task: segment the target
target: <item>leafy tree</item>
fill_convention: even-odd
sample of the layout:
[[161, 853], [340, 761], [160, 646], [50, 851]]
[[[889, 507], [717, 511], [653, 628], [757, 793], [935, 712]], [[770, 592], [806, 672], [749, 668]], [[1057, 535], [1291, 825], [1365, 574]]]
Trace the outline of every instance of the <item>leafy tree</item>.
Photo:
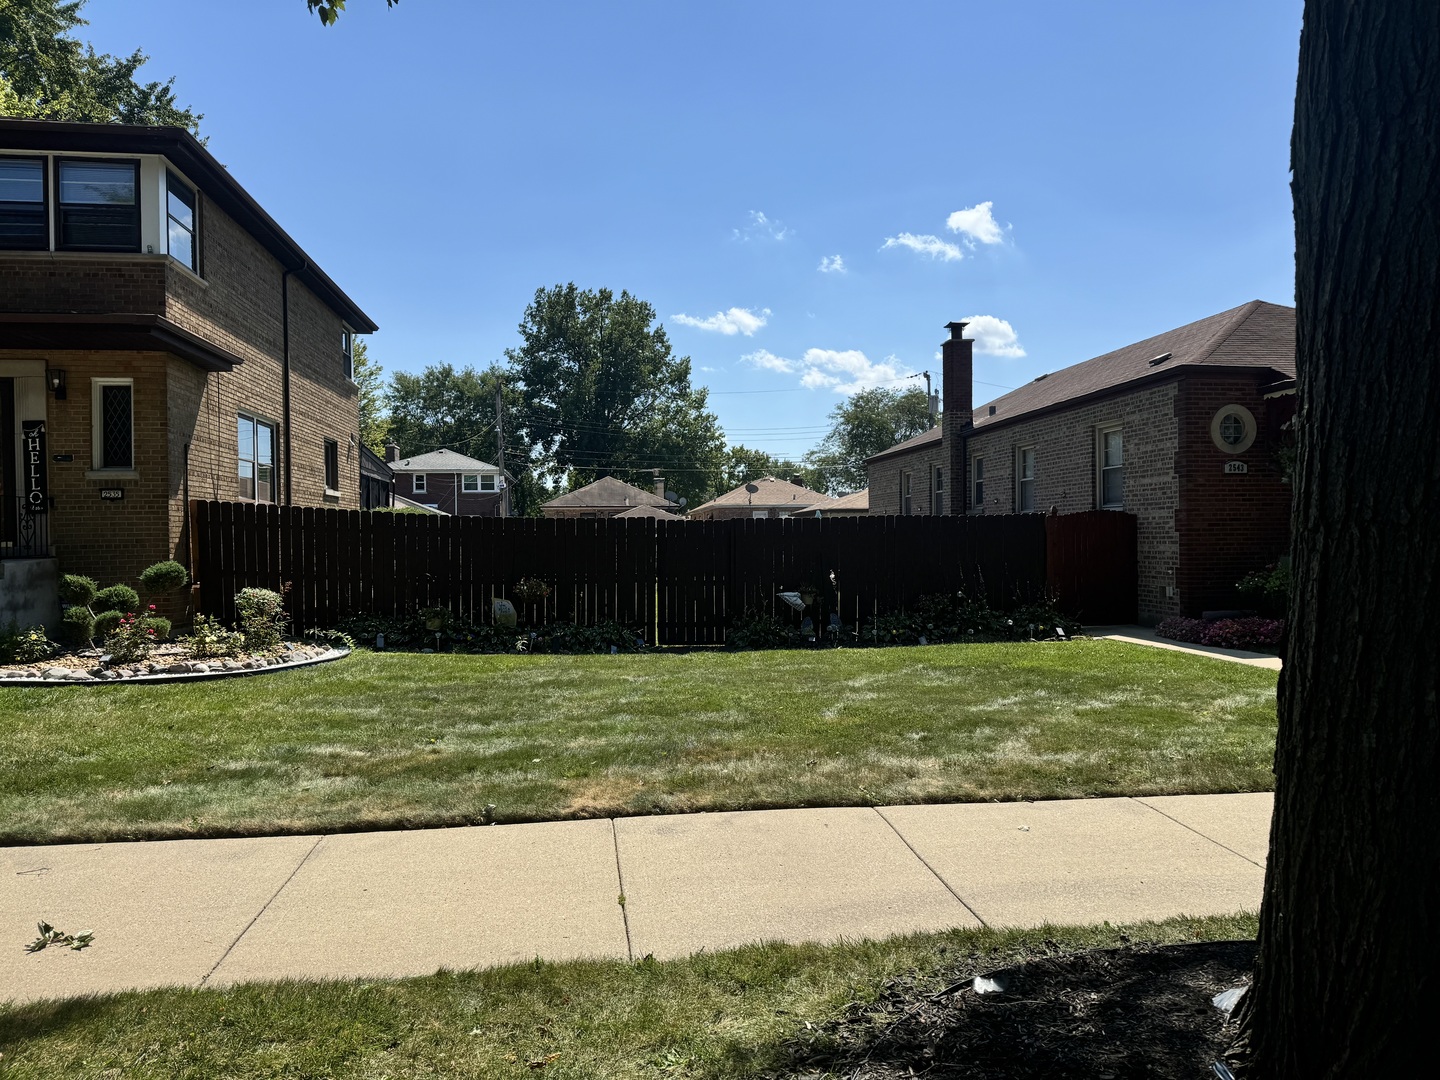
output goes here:
[[729, 448], [726, 453], [721, 483], [722, 493], [767, 475], [786, 480], [798, 476], [812, 489], [825, 490], [825, 474], [786, 458], [777, 458], [760, 450], [737, 445]]
[[815, 451], [806, 455], [806, 464], [826, 477], [825, 490], [830, 492], [855, 491], [867, 486], [866, 459], [898, 443], [927, 431], [933, 426], [925, 393], [917, 387], [903, 390], [876, 388], [860, 391], [835, 407], [830, 414], [832, 427]]
[[624, 292], [580, 290], [573, 284], [538, 289], [519, 326], [523, 344], [505, 353], [525, 400], [521, 424], [537, 452], [537, 464], [573, 489], [607, 474], [647, 487], [657, 469], [666, 476], [670, 488], [694, 503], [699, 496], [718, 490], [726, 449], [714, 415], [707, 410], [708, 390], [690, 386], [690, 358], [673, 356], [664, 327], [656, 324], [653, 306]]
[[[308, 10], [317, 14], [322, 24], [326, 26], [331, 25], [338, 19], [340, 12], [346, 8], [346, 0], [306, 0]], [[398, 4], [399, 0], [386, 0], [387, 7], [392, 7]]]
[[429, 366], [421, 373], [393, 372], [388, 395], [389, 436], [407, 457], [445, 448], [492, 463], [497, 455], [495, 423], [497, 387], [502, 390], [502, 417], [504, 424], [506, 470], [511, 474], [511, 509], [518, 517], [537, 513], [539, 503], [549, 496], [531, 468], [531, 451], [518, 428], [523, 402], [520, 392], [505, 377], [506, 371], [495, 364], [480, 372], [471, 366], [458, 370], [447, 363]]
[[74, 28], [89, 24], [78, 15], [86, 0], [0, 0], [0, 115], [34, 119], [178, 126], [197, 132], [202, 115], [176, 106], [172, 79], [165, 82], [138, 83], [134, 75], [148, 59], [140, 49], [125, 58], [96, 53], [93, 47], [68, 36]]
[[379, 362], [369, 357], [367, 344], [357, 337], [353, 345], [353, 380], [359, 388], [359, 418], [361, 442], [372, 451], [383, 458], [385, 442], [389, 441], [390, 421], [386, 408], [386, 397], [383, 370]]
[[1291, 633], [1279, 690], [1275, 802], [1253, 986], [1241, 1001], [1239, 1063], [1256, 1080], [1305, 1080], [1416, 1075], [1433, 1055], [1433, 1022], [1440, 1009], [1440, 797], [1440, 666], [1430, 629], [1440, 617], [1440, 423], [1440, 353], [1434, 328], [1440, 282], [1440, 85], [1440, 4], [1308, 0], [1304, 12], [1291, 154], [1296, 245], [1298, 428], [1293, 512]]

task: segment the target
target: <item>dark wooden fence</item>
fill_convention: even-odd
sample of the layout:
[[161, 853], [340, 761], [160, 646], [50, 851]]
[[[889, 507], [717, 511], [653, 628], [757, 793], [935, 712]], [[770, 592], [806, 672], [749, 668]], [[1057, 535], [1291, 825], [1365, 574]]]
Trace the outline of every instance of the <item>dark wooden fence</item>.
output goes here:
[[[839, 599], [832, 605], [848, 625], [876, 613], [901, 611], [919, 596], [961, 589], [985, 593], [993, 605], [1006, 605], [1058, 592], [1068, 610], [1090, 621], [1134, 621], [1134, 518], [1118, 513], [1041, 516], [812, 518], [669, 522], [652, 519], [511, 519], [450, 517], [196, 501], [191, 503], [191, 551], [200, 612], [232, 620], [234, 593], [245, 586], [290, 587], [289, 606], [296, 628], [325, 627], [357, 613], [399, 617], [424, 607], [440, 607], [477, 622], [488, 622], [493, 599], [511, 599], [526, 622], [565, 620], [586, 624], [611, 619], [646, 630], [648, 639], [662, 645], [721, 645], [735, 618], [747, 611], [788, 613], [776, 593], [812, 586], [826, 595], [834, 572]], [[514, 586], [525, 577], [547, 581], [554, 591], [542, 604], [526, 605], [514, 600]], [[1046, 569], [1058, 558], [1067, 571], [1057, 587]]]

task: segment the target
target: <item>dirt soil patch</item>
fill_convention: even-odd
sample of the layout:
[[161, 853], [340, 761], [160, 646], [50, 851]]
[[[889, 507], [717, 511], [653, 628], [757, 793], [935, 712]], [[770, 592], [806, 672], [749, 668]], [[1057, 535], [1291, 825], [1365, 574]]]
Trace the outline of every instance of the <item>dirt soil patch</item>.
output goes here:
[[842, 1077], [846, 1080], [895, 1080], [912, 1077], [999, 1080], [1131, 1080], [1135, 1078], [1212, 1078], [1211, 1063], [1221, 1056], [1229, 1040], [1224, 1016], [1210, 1001], [1217, 992], [1248, 982], [1256, 951], [1254, 941], [1225, 941], [1165, 946], [1135, 946], [1046, 957], [988, 975], [1003, 990], [978, 994], [972, 976], [957, 970], [955, 983], [939, 993], [925, 993], [916, 983], [894, 982], [874, 1004], [853, 1007], [847, 1016], [811, 1031], [793, 1050], [790, 1068], [774, 1076], [794, 1078]]

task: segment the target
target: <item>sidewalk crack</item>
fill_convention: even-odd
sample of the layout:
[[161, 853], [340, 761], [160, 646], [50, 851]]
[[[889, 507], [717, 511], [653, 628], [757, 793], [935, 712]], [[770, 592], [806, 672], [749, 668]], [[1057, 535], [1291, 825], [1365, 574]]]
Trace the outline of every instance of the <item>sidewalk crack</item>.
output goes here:
[[610, 821], [619, 889], [619, 902], [625, 934], [628, 960], [633, 962], [634, 958], [633, 945], [629, 923], [627, 905], [628, 900], [626, 896], [618, 840], [618, 832], [613, 817]]
[[950, 894], [978, 921], [983, 928], [990, 926], [978, 913], [929, 863], [878, 807], [871, 807], [891, 829], [900, 840]]
[[1250, 858], [1193, 827], [1145, 801], [1143, 797], [1130, 797], [1130, 801], [1138, 803], [1146, 807], [1228, 852], [1261, 869], [1265, 869], [1264, 865]]
[[242, 939], [307, 862], [325, 839], [324, 835], [316, 838], [315, 842], [271, 896], [239, 933], [212, 967], [200, 980], [198, 984], [202, 988], [219, 968]]

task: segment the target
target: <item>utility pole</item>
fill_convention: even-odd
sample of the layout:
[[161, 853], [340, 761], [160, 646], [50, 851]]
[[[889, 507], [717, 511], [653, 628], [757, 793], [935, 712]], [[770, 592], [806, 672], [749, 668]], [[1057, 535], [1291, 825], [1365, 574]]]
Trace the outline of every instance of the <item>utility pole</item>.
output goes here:
[[938, 405], [937, 397], [932, 393], [931, 374], [928, 370], [922, 373], [926, 383], [926, 398], [930, 421], [932, 427], [937, 423]]
[[502, 516], [509, 517], [510, 492], [505, 480], [503, 422], [503, 381], [497, 377], [495, 424], [497, 440], [497, 465], [499, 472], [497, 479], [497, 487], [501, 489]]

